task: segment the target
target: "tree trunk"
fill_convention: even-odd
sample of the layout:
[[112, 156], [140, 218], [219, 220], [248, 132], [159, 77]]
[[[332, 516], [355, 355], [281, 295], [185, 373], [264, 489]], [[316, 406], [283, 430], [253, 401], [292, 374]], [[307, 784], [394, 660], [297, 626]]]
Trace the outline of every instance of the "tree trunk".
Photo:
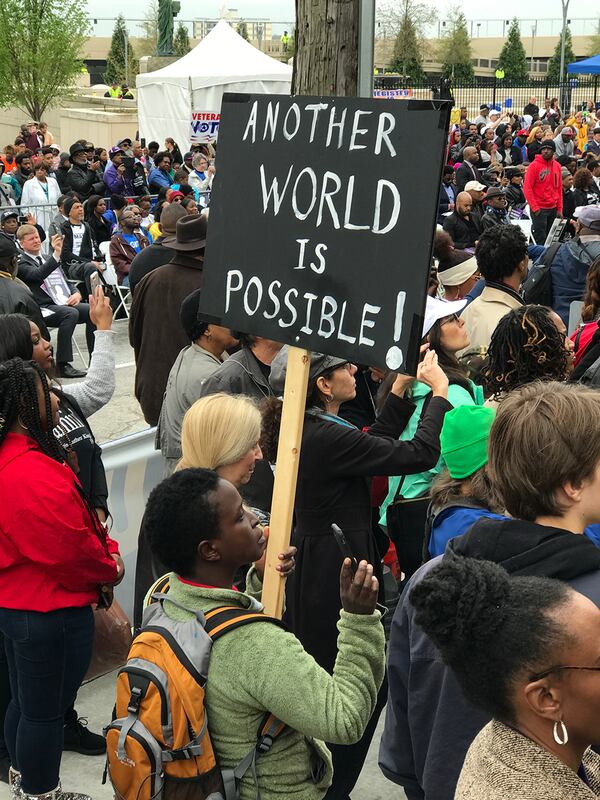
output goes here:
[[358, 54], [359, 0], [296, 0], [296, 52], [291, 94], [335, 96], [356, 96], [358, 92]]

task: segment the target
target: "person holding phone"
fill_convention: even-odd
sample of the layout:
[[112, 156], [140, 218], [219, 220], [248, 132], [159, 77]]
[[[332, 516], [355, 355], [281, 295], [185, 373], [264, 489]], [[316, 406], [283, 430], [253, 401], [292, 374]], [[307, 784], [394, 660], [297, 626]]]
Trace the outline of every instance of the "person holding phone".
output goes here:
[[[101, 593], [108, 599], [122, 572], [118, 564], [118, 546], [108, 535], [65, 457], [65, 452], [52, 430], [58, 423], [59, 402], [39, 364], [14, 358], [0, 364], [0, 551], [0, 632], [4, 635], [12, 693], [5, 723], [6, 740], [11, 762], [10, 778], [14, 797], [62, 798], [59, 776], [63, 738], [64, 714], [73, 701], [91, 659], [94, 631], [93, 605], [99, 602]], [[87, 795], [70, 793], [70, 800], [86, 800]]]
[[[343, 559], [330, 527], [334, 522], [342, 529], [355, 558], [373, 563], [375, 576], [382, 582], [381, 557], [372, 527], [370, 480], [371, 476], [417, 473], [435, 466], [440, 450], [439, 438], [444, 416], [451, 407], [447, 400], [448, 380], [433, 351], [427, 353], [418, 368], [418, 378], [430, 387], [433, 396], [413, 437], [408, 441], [398, 440], [416, 406], [403, 396], [414, 378], [399, 374], [376, 422], [365, 432], [338, 416], [340, 405], [354, 398], [356, 393], [355, 366], [344, 359], [315, 353], [311, 355], [308, 390], [295, 504], [295, 525], [291, 542], [298, 548], [296, 573], [288, 580], [286, 594], [286, 620], [305, 648], [326, 671], [331, 672], [335, 665], [340, 603], [335, 580]], [[359, 775], [385, 699], [385, 686], [372, 718], [360, 741], [350, 746], [330, 743], [334, 766], [334, 780], [327, 797], [336, 800], [348, 798]], [[262, 446], [265, 457], [274, 462], [276, 458], [282, 402], [275, 396], [264, 401]], [[271, 365], [270, 384], [277, 396], [282, 394], [285, 381], [288, 348], [284, 347], [275, 357]]]
[[[266, 710], [287, 725], [286, 731], [256, 763], [255, 777], [249, 769], [240, 782], [240, 798], [249, 800], [259, 793], [262, 800], [291, 799], [322, 800], [332, 780], [332, 759], [324, 741], [348, 743], [359, 738], [367, 726], [385, 671], [384, 632], [376, 606], [379, 585], [374, 566], [362, 559], [354, 576], [348, 563], [337, 554], [331, 589], [337, 599], [340, 638], [334, 640], [335, 664], [330, 671], [324, 669], [289, 630], [267, 621], [237, 628], [214, 644], [208, 668], [206, 706], [212, 740], [220, 768], [233, 768], [256, 743], [256, 732]], [[177, 472], [153, 490], [144, 513], [149, 543], [155, 558], [171, 570], [164, 610], [172, 619], [184, 621], [193, 618], [193, 612], [225, 605], [256, 611], [260, 609], [266, 538], [256, 515], [246, 508], [235, 485], [208, 469], [188, 468]], [[294, 547], [279, 554], [281, 580], [290, 574], [294, 564]], [[240, 567], [253, 562], [244, 591], [232, 591], [233, 580]]]

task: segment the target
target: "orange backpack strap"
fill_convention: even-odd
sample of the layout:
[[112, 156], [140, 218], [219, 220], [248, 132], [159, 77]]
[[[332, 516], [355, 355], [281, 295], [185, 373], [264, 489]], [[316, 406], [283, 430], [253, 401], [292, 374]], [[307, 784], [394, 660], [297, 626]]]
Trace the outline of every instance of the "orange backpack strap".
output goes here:
[[269, 622], [287, 630], [287, 628], [283, 622], [276, 618], [268, 616], [263, 613], [241, 608], [238, 606], [223, 606], [204, 613], [205, 621], [205, 628], [206, 632], [214, 642], [224, 634], [248, 624], [256, 622]]

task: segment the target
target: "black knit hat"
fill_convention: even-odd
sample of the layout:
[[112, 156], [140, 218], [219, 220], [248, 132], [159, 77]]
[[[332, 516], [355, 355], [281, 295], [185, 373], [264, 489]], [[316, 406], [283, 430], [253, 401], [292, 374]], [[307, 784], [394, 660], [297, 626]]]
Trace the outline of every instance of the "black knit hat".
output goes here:
[[553, 150], [554, 151], [556, 150], [556, 146], [554, 140], [550, 139], [541, 142], [540, 147], [540, 152], [545, 148], [549, 148]]

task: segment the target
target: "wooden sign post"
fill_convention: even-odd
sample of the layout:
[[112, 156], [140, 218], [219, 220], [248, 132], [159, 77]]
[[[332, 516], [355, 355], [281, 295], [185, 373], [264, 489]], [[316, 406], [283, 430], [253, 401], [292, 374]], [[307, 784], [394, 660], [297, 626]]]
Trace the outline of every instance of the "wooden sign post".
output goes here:
[[347, 361], [414, 374], [418, 359], [450, 106], [447, 101], [388, 101], [369, 98], [225, 94], [221, 109], [218, 166], [213, 186], [200, 307], [204, 319], [245, 333], [290, 345], [278, 452], [263, 597], [267, 612], [280, 616], [285, 586], [276, 570], [277, 556], [290, 541], [309, 369], [309, 351], [333, 355]]
[[263, 587], [262, 600], [267, 614], [281, 618], [283, 611], [285, 584], [276, 569], [279, 563], [278, 554], [287, 548], [290, 542], [299, 463], [310, 362], [310, 353], [306, 350], [290, 346], [288, 357], [281, 423], [277, 456], [266, 565]]

